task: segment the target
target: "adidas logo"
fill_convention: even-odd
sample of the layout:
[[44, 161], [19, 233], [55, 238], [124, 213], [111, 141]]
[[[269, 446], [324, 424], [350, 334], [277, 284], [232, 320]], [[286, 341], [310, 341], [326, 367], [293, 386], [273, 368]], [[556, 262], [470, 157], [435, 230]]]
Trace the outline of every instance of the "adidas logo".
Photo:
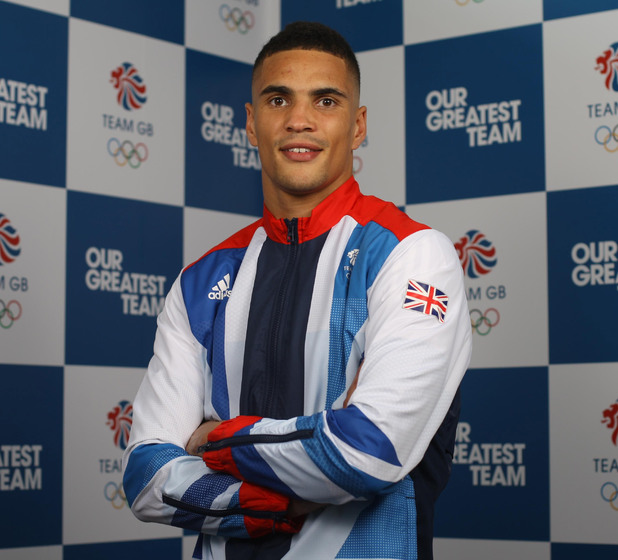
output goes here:
[[208, 295], [209, 299], [216, 300], [222, 300], [227, 297], [231, 297], [232, 291], [228, 288], [230, 288], [230, 275], [226, 274], [224, 278], [211, 288], [211, 291]]

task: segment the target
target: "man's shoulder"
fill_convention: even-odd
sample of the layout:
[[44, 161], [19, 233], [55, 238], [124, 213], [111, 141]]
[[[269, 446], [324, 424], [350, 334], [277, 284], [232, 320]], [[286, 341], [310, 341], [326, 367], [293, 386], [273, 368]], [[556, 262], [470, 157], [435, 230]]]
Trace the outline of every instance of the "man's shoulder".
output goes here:
[[362, 226], [372, 222], [391, 232], [400, 241], [412, 234], [422, 230], [431, 229], [428, 225], [416, 221], [391, 202], [386, 201], [374, 196], [366, 195], [362, 195], [354, 208], [353, 216]]
[[225, 253], [244, 252], [250, 243], [257, 229], [262, 226], [263, 219], [261, 218], [245, 227], [233, 234], [225, 240], [212, 248], [205, 253], [199, 258], [187, 266], [183, 270], [183, 274], [189, 270], [208, 260], [209, 257], [224, 255]]

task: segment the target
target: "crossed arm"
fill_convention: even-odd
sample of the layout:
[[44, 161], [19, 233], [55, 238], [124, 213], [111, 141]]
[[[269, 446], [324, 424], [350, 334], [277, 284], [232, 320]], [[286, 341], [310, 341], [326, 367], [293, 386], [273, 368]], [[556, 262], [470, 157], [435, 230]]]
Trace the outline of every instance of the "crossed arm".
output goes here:
[[[201, 456], [204, 454], [197, 450], [207, 442], [209, 434], [219, 426], [223, 422], [215, 420], [207, 420], [200, 425], [191, 436], [185, 448], [188, 453], [193, 456]], [[324, 505], [309, 501], [291, 498], [286, 514], [292, 519], [304, 516], [325, 506]], [[362, 366], [361, 361], [353, 382], [348, 390], [343, 406], [346, 407], [354, 390], [357, 386], [360, 370]]]
[[[393, 256], [393, 265], [376, 282], [370, 303], [370, 318], [363, 333], [365, 360], [346, 396], [345, 407], [287, 420], [233, 418], [221, 424], [215, 420], [200, 424], [204, 415], [213, 419], [203, 401], [211, 387], [204, 387], [204, 375], [178, 378], [173, 371], [201, 371], [202, 361], [192, 347], [191, 337], [177, 334], [187, 328], [172, 323], [182, 321], [182, 300], [171, 301], [169, 323], [159, 347], [171, 356], [149, 371], [149, 394], [139, 403], [146, 411], [134, 441], [126, 455], [129, 477], [140, 483], [131, 488], [131, 479], [124, 485], [135, 513], [145, 520], [182, 524], [180, 509], [207, 512], [200, 519], [201, 531], [234, 536], [226, 524], [208, 517], [227, 495], [230, 504], [239, 502], [231, 493], [244, 483], [286, 496], [284, 510], [289, 518], [323, 504], [340, 504], [385, 492], [418, 464], [448, 409], [468, 363], [470, 352], [469, 318], [459, 263], [449, 240], [425, 243], [422, 238], [414, 252], [413, 273], [409, 271], [410, 257], [405, 253]], [[450, 296], [446, 324], [402, 307], [402, 279], [417, 277], [445, 290]], [[207, 442], [232, 442], [231, 446], [205, 453], [202, 460], [195, 457], [198, 447]], [[216, 492], [215, 476], [229, 482], [229, 491]], [[178, 410], [169, 404], [182, 401], [187, 412], [179, 424]], [[264, 437], [276, 437], [289, 438], [285, 443], [263, 443]], [[144, 482], [143, 472], [156, 463], [155, 475]], [[256, 439], [246, 445], [235, 445], [248, 434]], [[177, 457], [163, 464], [157, 457], [165, 455]], [[442, 258], [448, 243], [453, 258]], [[198, 501], [194, 504], [184, 505], [188, 498]], [[167, 337], [178, 337], [172, 345]], [[187, 427], [198, 426], [192, 433]]]

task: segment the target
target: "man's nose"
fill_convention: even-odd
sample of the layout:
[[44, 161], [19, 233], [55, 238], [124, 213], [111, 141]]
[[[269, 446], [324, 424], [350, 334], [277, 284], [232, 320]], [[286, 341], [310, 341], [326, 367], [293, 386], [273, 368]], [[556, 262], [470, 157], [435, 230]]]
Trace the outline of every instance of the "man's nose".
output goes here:
[[286, 129], [289, 131], [298, 132], [311, 131], [315, 129], [315, 121], [312, 104], [309, 102], [295, 102], [291, 107], [288, 113], [288, 117], [286, 121]]

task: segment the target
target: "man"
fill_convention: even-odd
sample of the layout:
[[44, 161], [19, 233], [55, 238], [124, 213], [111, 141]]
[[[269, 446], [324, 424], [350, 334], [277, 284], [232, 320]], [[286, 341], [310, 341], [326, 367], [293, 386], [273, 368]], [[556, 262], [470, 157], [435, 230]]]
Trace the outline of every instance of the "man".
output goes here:
[[[184, 270], [172, 288], [159, 318], [154, 356], [135, 401], [131, 439], [124, 458], [124, 487], [133, 511], [141, 519], [166, 523], [199, 531], [196, 558], [235, 559], [431, 558], [433, 504], [448, 479], [458, 408], [458, 387], [469, 361], [471, 336], [461, 268], [452, 243], [443, 235], [410, 219], [391, 204], [361, 194], [352, 175], [353, 152], [366, 138], [366, 107], [359, 107], [360, 75], [354, 54], [341, 35], [321, 25], [301, 22], [289, 25], [263, 48], [254, 65], [251, 104], [247, 104], [247, 135], [260, 154], [265, 205], [263, 218], [230, 238]], [[221, 279], [231, 291], [218, 291]]]

